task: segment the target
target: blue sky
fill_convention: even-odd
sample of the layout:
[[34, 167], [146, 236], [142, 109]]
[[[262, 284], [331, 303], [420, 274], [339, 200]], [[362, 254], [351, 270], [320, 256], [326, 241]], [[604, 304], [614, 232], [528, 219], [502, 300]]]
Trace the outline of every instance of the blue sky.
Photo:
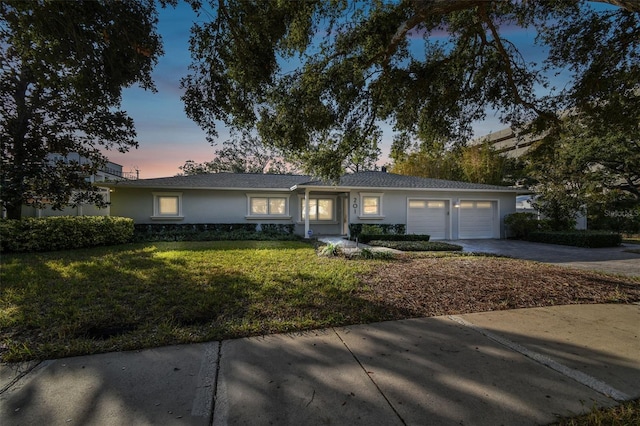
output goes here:
[[[190, 28], [200, 18], [183, 2], [175, 8], [160, 9], [158, 29], [163, 39], [165, 53], [155, 68], [153, 75], [158, 92], [154, 93], [136, 87], [124, 89], [122, 107], [134, 120], [138, 136], [139, 148], [124, 154], [116, 152], [106, 152], [110, 160], [123, 166], [124, 171], [139, 169], [141, 178], [172, 176], [180, 172], [179, 167], [189, 160], [200, 162], [212, 160], [215, 148], [206, 141], [205, 132], [187, 117], [181, 99], [180, 79], [187, 75], [190, 58], [188, 47]], [[473, 126], [477, 137], [506, 128], [496, 118], [489, 116], [486, 120]], [[509, 37], [513, 40], [531, 46], [535, 34], [521, 29], [509, 29]], [[381, 165], [387, 161], [392, 136], [389, 128], [383, 136]], [[540, 48], [528, 48], [527, 57], [538, 61], [542, 52]], [[219, 145], [228, 138], [228, 130], [220, 126], [219, 131]]]
[[[124, 154], [116, 152], [107, 152], [108, 159], [122, 165], [125, 171], [139, 169], [141, 178], [172, 176], [179, 173], [179, 167], [189, 160], [201, 162], [212, 159], [214, 148], [205, 140], [205, 132], [186, 116], [181, 99], [180, 79], [187, 75], [190, 56], [188, 48], [189, 34], [192, 23], [199, 19], [187, 4], [180, 3], [177, 8], [160, 9], [158, 28], [163, 40], [165, 54], [160, 59], [153, 72], [157, 93], [145, 91], [137, 87], [127, 88], [123, 93], [122, 107], [134, 120], [138, 137], [139, 148]], [[225, 134], [221, 131], [221, 138]]]

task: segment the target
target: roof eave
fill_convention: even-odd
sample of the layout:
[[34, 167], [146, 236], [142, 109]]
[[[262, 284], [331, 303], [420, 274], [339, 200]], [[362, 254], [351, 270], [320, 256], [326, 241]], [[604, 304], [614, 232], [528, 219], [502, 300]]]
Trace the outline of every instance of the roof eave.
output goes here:
[[101, 185], [98, 186], [105, 186], [114, 188], [139, 189], [168, 190], [210, 190], [233, 191], [252, 191], [281, 192], [291, 192], [291, 188], [267, 188], [245, 187], [209, 187], [187, 186], [174, 186], [152, 185]]
[[386, 191], [390, 190], [399, 191], [397, 190], [406, 191], [430, 191], [443, 192], [447, 191], [462, 192], [520, 192], [521, 190], [514, 188], [505, 187], [504, 189], [490, 188], [475, 188], [471, 189], [459, 188], [440, 188], [426, 187], [422, 188], [404, 187], [379, 187], [357, 186], [327, 186], [305, 185], [296, 185], [290, 190], [304, 189], [308, 188], [314, 190], [348, 191], [355, 190], [380, 191]]

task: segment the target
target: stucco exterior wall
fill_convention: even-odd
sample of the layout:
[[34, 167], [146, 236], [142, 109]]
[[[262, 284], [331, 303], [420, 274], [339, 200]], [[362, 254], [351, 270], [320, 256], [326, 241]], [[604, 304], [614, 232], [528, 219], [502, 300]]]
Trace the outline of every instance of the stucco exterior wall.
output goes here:
[[[288, 198], [290, 215], [284, 218], [273, 219], [265, 218], [248, 218], [248, 199], [247, 194], [255, 194], [256, 191], [187, 190], [148, 189], [127, 188], [115, 188], [111, 195], [111, 215], [132, 218], [135, 223], [143, 224], [162, 223], [184, 223], [188, 224], [207, 223], [293, 223], [292, 218], [296, 211], [293, 203], [294, 193], [271, 191], [269, 193]], [[182, 218], [154, 218], [154, 193], [169, 194], [180, 194], [182, 199]]]
[[[505, 238], [504, 217], [516, 211], [515, 193], [468, 191], [461, 192], [445, 191], [390, 191], [386, 192], [371, 190], [350, 191], [349, 198], [349, 217], [350, 223], [367, 224], [407, 224], [407, 205], [409, 199], [420, 199], [443, 200], [448, 201], [449, 231], [450, 239], [458, 239], [459, 209], [454, 206], [461, 201], [473, 200], [492, 201], [496, 202], [499, 219], [499, 234], [495, 238]], [[361, 214], [361, 194], [382, 193], [382, 217], [376, 218], [368, 218]]]
[[[115, 187], [111, 195], [111, 215], [132, 218], [136, 224], [171, 223], [196, 224], [201, 223], [258, 223], [295, 224], [295, 232], [300, 235], [304, 235], [305, 229], [300, 213], [300, 197], [305, 193], [293, 192], [265, 191], [265, 194], [276, 194], [288, 198], [289, 213], [286, 217], [274, 219], [264, 217], [254, 218], [248, 217], [248, 194], [260, 194], [260, 191], [228, 190], [182, 190], [123, 188]], [[515, 193], [483, 192], [421, 191], [410, 190], [388, 191], [384, 192], [374, 190], [354, 190], [347, 192], [334, 192], [312, 191], [310, 197], [330, 197], [335, 199], [335, 220], [327, 222], [310, 222], [310, 228], [314, 235], [332, 235], [343, 234], [346, 230], [343, 223], [364, 224], [407, 224], [407, 205], [409, 199], [420, 199], [443, 200], [447, 201], [449, 222], [447, 232], [451, 239], [458, 239], [459, 210], [455, 207], [460, 201], [471, 200], [485, 200], [495, 202], [499, 221], [499, 234], [495, 238], [505, 238], [504, 216], [516, 211]], [[168, 193], [182, 194], [182, 218], [154, 218], [154, 193]], [[369, 218], [361, 214], [362, 194], [379, 194], [382, 198], [381, 217]], [[348, 210], [344, 211], [345, 197]]]

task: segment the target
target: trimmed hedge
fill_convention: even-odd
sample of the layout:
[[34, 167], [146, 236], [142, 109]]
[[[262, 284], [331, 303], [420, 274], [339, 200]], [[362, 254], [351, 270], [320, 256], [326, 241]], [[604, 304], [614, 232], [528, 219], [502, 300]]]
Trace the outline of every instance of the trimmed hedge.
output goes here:
[[571, 246], [592, 248], [613, 247], [619, 246], [622, 242], [622, 237], [620, 234], [601, 231], [541, 231], [530, 233], [527, 239], [528, 241]]
[[0, 252], [26, 252], [49, 251], [75, 249], [96, 246], [122, 244], [132, 241], [134, 230], [133, 220], [128, 218], [104, 216], [58, 216], [42, 218], [24, 218], [20, 220], [0, 219]]
[[245, 223], [237, 223], [235, 224], [136, 224], [134, 237], [135, 241], [145, 242], [164, 241], [208, 241], [231, 240], [297, 240], [301, 238], [294, 234], [295, 224], [267, 224]]
[[363, 234], [358, 235], [358, 241], [364, 244], [374, 240], [385, 241], [429, 241], [431, 235], [421, 234]]
[[428, 241], [389, 241], [373, 240], [368, 243], [372, 246], [384, 247], [404, 251], [461, 251], [464, 247], [457, 245], [443, 242], [435, 241], [434, 242]]
[[402, 235], [406, 233], [406, 224], [350, 224], [349, 227], [350, 234], [352, 238], [360, 237], [361, 234], [374, 234], [378, 235], [381, 234], [385, 235], [390, 234], [398, 234]]

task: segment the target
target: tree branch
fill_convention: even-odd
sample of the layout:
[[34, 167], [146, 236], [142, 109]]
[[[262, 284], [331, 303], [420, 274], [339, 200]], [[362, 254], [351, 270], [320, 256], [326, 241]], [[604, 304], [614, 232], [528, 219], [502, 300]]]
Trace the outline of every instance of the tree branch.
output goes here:
[[534, 104], [522, 98], [515, 82], [511, 59], [502, 42], [499, 34], [493, 22], [486, 11], [487, 4], [483, 4], [478, 10], [481, 18], [487, 25], [495, 41], [496, 47], [498, 50], [504, 61], [508, 84], [514, 97], [516, 102], [530, 109], [538, 114], [539, 116], [554, 122], [560, 122], [559, 118], [554, 114], [541, 110]]
[[404, 40], [408, 32], [417, 26], [421, 23], [426, 21], [430, 18], [440, 16], [444, 16], [454, 12], [463, 10], [480, 5], [486, 1], [482, 0], [462, 0], [458, 1], [442, 0], [412, 0], [412, 4], [415, 11], [414, 15], [400, 25], [387, 46], [383, 55], [382, 66], [386, 68], [391, 57], [397, 49], [399, 44]]
[[614, 5], [631, 12], [640, 12], [640, 3], [636, 0], [592, 0], [598, 2]]

